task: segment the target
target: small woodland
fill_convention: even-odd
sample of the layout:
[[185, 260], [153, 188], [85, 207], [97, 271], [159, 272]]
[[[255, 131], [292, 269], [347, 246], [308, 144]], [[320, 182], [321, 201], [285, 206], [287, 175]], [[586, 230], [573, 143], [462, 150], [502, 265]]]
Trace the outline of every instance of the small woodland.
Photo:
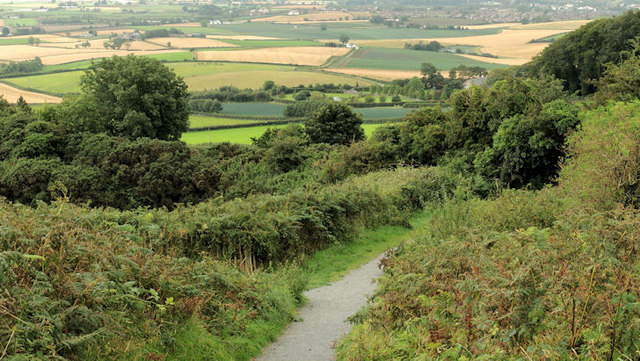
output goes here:
[[[486, 85], [453, 91], [445, 106], [418, 108], [402, 122], [382, 126], [366, 139], [361, 116], [345, 103], [311, 99], [290, 113], [304, 118], [303, 124], [271, 129], [248, 145], [224, 143], [191, 148], [178, 140], [188, 128], [190, 107], [216, 108], [228, 93], [190, 94], [184, 81], [158, 60], [142, 57], [115, 57], [94, 62], [81, 79], [82, 93], [55, 105], [34, 108], [22, 100], [0, 106], [0, 360], [248, 360], [258, 355], [295, 317], [308, 283], [301, 269], [305, 259], [322, 249], [352, 241], [360, 231], [386, 225], [406, 226], [417, 211], [429, 214], [429, 223], [384, 259], [385, 273], [369, 306], [352, 318], [356, 328], [338, 347], [339, 360], [637, 360], [640, 349], [640, 258], [636, 243], [640, 229], [640, 46], [635, 38], [640, 26], [640, 12], [594, 21], [554, 42], [528, 65], [489, 71]], [[437, 82], [437, 73], [424, 70], [423, 83]], [[267, 91], [249, 96], [271, 97]]]

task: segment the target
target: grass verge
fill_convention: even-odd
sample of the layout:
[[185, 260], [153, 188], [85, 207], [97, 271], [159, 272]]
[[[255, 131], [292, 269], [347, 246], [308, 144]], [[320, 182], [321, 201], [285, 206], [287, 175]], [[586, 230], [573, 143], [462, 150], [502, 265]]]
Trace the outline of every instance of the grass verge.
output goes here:
[[350, 242], [337, 244], [317, 252], [302, 264], [302, 269], [308, 279], [308, 288], [314, 288], [326, 285], [343, 277], [350, 271], [359, 267], [374, 259], [382, 253], [399, 245], [404, 241], [412, 237], [415, 230], [424, 228], [431, 218], [433, 212], [423, 211], [413, 216], [410, 220], [411, 228], [399, 226], [384, 226], [365, 231], [354, 240]]

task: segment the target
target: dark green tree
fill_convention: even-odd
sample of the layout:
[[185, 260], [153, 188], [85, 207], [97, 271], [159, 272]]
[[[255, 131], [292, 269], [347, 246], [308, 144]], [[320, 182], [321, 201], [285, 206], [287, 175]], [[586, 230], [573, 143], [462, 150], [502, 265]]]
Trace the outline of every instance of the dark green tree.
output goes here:
[[584, 95], [590, 94], [596, 91], [596, 87], [593, 81], [598, 79], [604, 74], [605, 64], [620, 61], [621, 52], [631, 50], [632, 46], [628, 41], [640, 35], [640, 11], [636, 10], [614, 18], [604, 18], [593, 21], [559, 39], [549, 46], [537, 57], [525, 67], [534, 75], [546, 74], [554, 76], [565, 81], [565, 89], [572, 93], [578, 91]]
[[82, 88], [97, 111], [93, 115], [111, 135], [124, 136], [132, 139], [146, 137], [167, 140], [178, 140], [183, 132], [188, 129], [189, 110], [187, 84], [170, 69], [157, 60], [145, 57], [136, 57], [131, 55], [124, 57], [116, 56], [93, 63], [81, 79]]
[[332, 102], [325, 105], [316, 112], [305, 122], [306, 132], [309, 137], [311, 143], [347, 144], [364, 139], [364, 131], [362, 127], [363, 120], [362, 116], [356, 113], [346, 104]]

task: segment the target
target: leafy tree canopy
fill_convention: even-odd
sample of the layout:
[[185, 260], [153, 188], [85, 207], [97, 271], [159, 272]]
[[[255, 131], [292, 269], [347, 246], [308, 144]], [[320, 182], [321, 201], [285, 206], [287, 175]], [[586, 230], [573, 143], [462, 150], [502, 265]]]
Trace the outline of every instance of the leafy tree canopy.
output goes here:
[[356, 113], [346, 104], [332, 102], [323, 106], [308, 119], [305, 123], [307, 135], [312, 143], [347, 144], [364, 139], [364, 131], [361, 126], [363, 122], [362, 116]]
[[189, 110], [187, 84], [170, 69], [157, 60], [145, 57], [129, 56], [123, 57], [116, 56], [93, 63], [80, 80], [86, 96], [83, 101], [91, 103], [95, 111], [92, 115], [103, 129], [112, 135], [123, 136], [133, 139], [144, 137], [155, 138], [163, 140], [178, 140], [183, 132], [188, 129]]

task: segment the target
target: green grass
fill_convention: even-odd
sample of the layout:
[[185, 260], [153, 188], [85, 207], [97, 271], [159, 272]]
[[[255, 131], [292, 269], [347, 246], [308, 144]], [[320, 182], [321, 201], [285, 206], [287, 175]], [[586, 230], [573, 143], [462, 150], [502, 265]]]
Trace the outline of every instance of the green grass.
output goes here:
[[[275, 126], [262, 126], [239, 128], [192, 132], [183, 133], [181, 140], [189, 145], [193, 145], [213, 143], [228, 142], [238, 144], [251, 144], [251, 138], [255, 138], [259, 137], [269, 128], [279, 128], [286, 125], [277, 125]], [[362, 124], [367, 137], [371, 135], [374, 129], [380, 126], [380, 124]]]
[[365, 119], [384, 119], [399, 118], [403, 117], [415, 109], [396, 107], [374, 107], [372, 108], [354, 108], [354, 111], [358, 113], [362, 113]]
[[432, 64], [441, 70], [448, 70], [459, 65], [476, 66], [481, 66], [487, 69], [503, 68], [507, 66], [479, 61], [471, 59], [450, 53], [446, 53], [400, 49], [378, 48], [363, 48], [358, 50], [350, 56], [344, 58], [333, 64], [334, 67], [339, 68], [343, 67], [350, 68], [380, 69], [399, 70], [420, 70], [421, 64], [427, 62]]
[[[223, 39], [222, 41], [228, 43], [242, 46], [244, 48], [256, 48], [279, 47], [284, 47], [307, 46], [320, 46], [324, 44], [316, 41], [300, 40], [239, 40]], [[239, 48], [232, 48], [237, 50]]]
[[82, 71], [75, 71], [69, 72], [51, 74], [27, 76], [24, 77], [10, 78], [3, 81], [20, 88], [38, 91], [40, 92], [57, 95], [63, 95], [67, 93], [78, 93], [81, 89], [79, 84], [80, 78], [83, 73]]
[[[0, 46], [3, 45], [25, 45], [29, 44], [29, 39], [27, 38], [0, 38]], [[38, 37], [38, 35], [34, 35], [34, 39]], [[47, 41], [41, 41], [41, 43], [47, 43]]]
[[238, 144], [251, 144], [251, 137], [255, 138], [259, 137], [269, 128], [278, 128], [283, 126], [258, 126], [256, 127], [225, 129], [209, 131], [204, 131], [183, 133], [181, 141], [191, 145], [202, 144], [228, 142]]
[[[337, 244], [317, 252], [308, 259], [302, 263], [302, 268], [309, 281], [309, 288], [314, 288], [328, 284], [341, 278], [350, 271], [359, 267], [374, 259], [379, 255], [387, 250], [397, 247], [404, 241], [411, 238], [414, 230], [399, 226], [384, 226], [372, 230], [368, 230], [357, 236], [354, 241]], [[419, 212], [410, 221], [412, 228], [418, 230], [427, 226], [432, 215], [427, 212]]]
[[220, 114], [241, 115], [263, 116], [267, 117], [284, 117], [283, 113], [286, 106], [282, 104], [272, 103], [255, 103], [251, 102], [249, 103], [223, 103], [223, 109]]
[[189, 119], [190, 123], [190, 128], [199, 128], [219, 126], [240, 125], [251, 123], [255, 123], [259, 121], [252, 119], [236, 119], [215, 117], [211, 116], [197, 115], [190, 115]]
[[8, 26], [35, 26], [39, 25], [39, 22], [34, 18], [28, 18], [10, 19], [6, 18], [8, 19], [4, 19], [5, 25]]
[[68, 70], [85, 69], [89, 67], [91, 63], [91, 60], [82, 60], [84, 61], [80, 61], [62, 64], [50, 65], [45, 65], [44, 67], [44, 71], [46, 72], [64, 70]]

